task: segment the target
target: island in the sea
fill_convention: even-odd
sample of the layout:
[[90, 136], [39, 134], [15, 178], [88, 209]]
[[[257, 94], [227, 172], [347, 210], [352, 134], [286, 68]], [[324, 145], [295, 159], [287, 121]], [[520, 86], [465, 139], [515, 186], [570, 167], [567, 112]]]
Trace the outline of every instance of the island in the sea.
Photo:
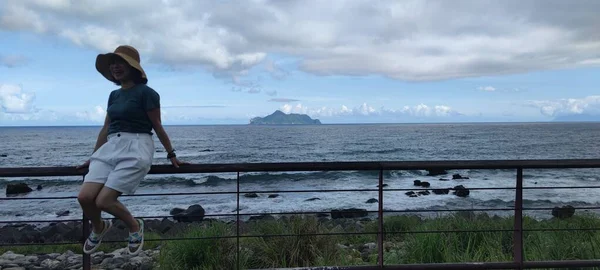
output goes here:
[[265, 117], [255, 117], [250, 120], [250, 125], [319, 125], [322, 123], [317, 119], [313, 119], [307, 115], [303, 114], [296, 114], [292, 113], [290, 114], [286, 114], [279, 110], [278, 110], [273, 113]]

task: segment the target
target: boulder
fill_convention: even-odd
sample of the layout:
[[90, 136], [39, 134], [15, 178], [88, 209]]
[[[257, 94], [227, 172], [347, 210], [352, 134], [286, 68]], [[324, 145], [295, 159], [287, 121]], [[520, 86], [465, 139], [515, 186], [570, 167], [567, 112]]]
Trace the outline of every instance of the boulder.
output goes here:
[[439, 181], [449, 181], [449, 179], [445, 178], [440, 178]]
[[314, 197], [315, 198], [311, 198], [304, 201], [309, 201], [322, 200], [320, 198]]
[[272, 220], [276, 220], [274, 219], [276, 218], [269, 214], [262, 214], [264, 215], [252, 216], [249, 219], [249, 221], [257, 221]]
[[433, 193], [438, 195], [447, 194], [449, 193], [449, 189], [433, 189], [432, 191]]
[[370, 199], [365, 202], [368, 203], [376, 203], [379, 201], [377, 199], [373, 198]]
[[248, 193], [244, 194], [244, 197], [249, 198], [255, 198], [259, 197], [259, 195], [255, 193]]
[[458, 196], [459, 197], [465, 197], [469, 196], [470, 192], [469, 189], [465, 188], [463, 185], [459, 185], [454, 187], [454, 195]]
[[60, 211], [56, 213], [57, 217], [60, 217], [67, 216], [71, 213], [70, 212], [69, 210], [64, 210], [66, 211]]
[[173, 217], [176, 221], [181, 222], [187, 222], [202, 221], [204, 217], [205, 213], [205, 211], [203, 207], [197, 204], [189, 206], [186, 210], [175, 215], [173, 215]]
[[428, 173], [427, 176], [430, 176], [443, 175], [447, 174], [447, 171], [443, 169], [427, 169]]
[[37, 188], [38, 192], [39, 191], [43, 189], [42, 185], [38, 185]]
[[430, 192], [427, 190], [423, 190], [425, 191], [419, 191], [418, 194], [421, 195], [430, 195]]
[[6, 195], [12, 195], [28, 193], [32, 191], [34, 191], [25, 183], [17, 183], [15, 184], [8, 184], [6, 188]]
[[413, 183], [414, 186], [421, 186], [421, 181], [419, 180], [414, 180]]
[[426, 188], [430, 187], [430, 183], [425, 181], [423, 181], [422, 183], [421, 181], [421, 186]]
[[407, 192], [404, 194], [410, 197], [417, 197], [418, 195], [413, 191], [408, 191], [410, 192]]
[[464, 177], [459, 174], [453, 174], [453, 178], [452, 178], [453, 180], [464, 179], [469, 179], [469, 177]]
[[276, 198], [280, 196], [279, 194], [271, 194], [267, 197], [270, 198]]
[[339, 209], [331, 210], [331, 215], [332, 219], [347, 218], [354, 218], [365, 217], [369, 214], [368, 213], [366, 209], [348, 208], [349, 209], [345, 209], [337, 210]]
[[564, 219], [569, 218], [573, 216], [575, 212], [575, 208], [574, 207], [570, 205], [565, 205], [567, 206], [559, 207], [554, 207], [552, 210], [552, 216], [553, 216], [560, 219]]
[[174, 208], [170, 211], [170, 215], [174, 215], [173, 216], [181, 213], [185, 211], [185, 209], [179, 208]]

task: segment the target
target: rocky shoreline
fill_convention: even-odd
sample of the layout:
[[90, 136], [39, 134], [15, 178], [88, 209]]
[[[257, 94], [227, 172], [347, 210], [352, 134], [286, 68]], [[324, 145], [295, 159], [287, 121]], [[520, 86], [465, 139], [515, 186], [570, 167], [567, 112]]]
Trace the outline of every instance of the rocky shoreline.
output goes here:
[[[70, 250], [62, 254], [56, 253], [32, 255], [18, 254], [9, 251], [0, 256], [0, 270], [44, 270], [83, 269], [83, 254], [76, 254]], [[94, 269], [101, 269], [146, 270], [155, 269], [160, 253], [160, 248], [146, 250], [135, 256], [128, 255], [126, 249], [122, 248], [109, 253], [97, 252], [91, 255], [92, 264]]]

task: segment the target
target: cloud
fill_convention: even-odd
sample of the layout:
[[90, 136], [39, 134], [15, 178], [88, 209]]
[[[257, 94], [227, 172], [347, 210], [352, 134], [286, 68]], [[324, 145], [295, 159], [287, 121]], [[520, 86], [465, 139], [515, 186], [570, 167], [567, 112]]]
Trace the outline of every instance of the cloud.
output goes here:
[[75, 113], [76, 118], [80, 120], [99, 123], [103, 123], [106, 115], [106, 112], [103, 107], [98, 105], [99, 106], [95, 106], [92, 110], [88, 111], [88, 110]]
[[23, 114], [32, 113], [36, 111], [34, 104], [35, 100], [35, 93], [31, 92], [27, 92], [23, 91], [22, 87], [15, 85], [4, 84], [0, 84], [0, 109], [5, 113], [12, 113]]
[[306, 72], [319, 75], [379, 75], [396, 79], [413, 81], [436, 80], [505, 74], [551, 69], [600, 65], [597, 53], [600, 49], [598, 29], [600, 25], [600, 1], [533, 0], [529, 1], [509, 0], [452, 1], [434, 0], [380, 1], [358, 0], [336, 1], [325, 4], [320, 0], [279, 1], [275, 0], [234, 1], [190, 0], [169, 1], [161, 0], [99, 1], [91, 0], [69, 1], [5, 0], [0, 5], [0, 30], [22, 31], [59, 36], [77, 45], [105, 52], [122, 43], [132, 44], [140, 49], [145, 60], [155, 63], [177, 66], [200, 66], [217, 75], [235, 78], [247, 76], [249, 70], [260, 66], [275, 77], [283, 76], [276, 64], [266, 59], [271, 55], [297, 60], [300, 68]]
[[585, 115], [600, 116], [600, 96], [588, 96], [583, 98], [573, 98], [554, 100], [530, 101], [526, 103], [526, 106], [534, 107], [540, 109], [540, 113], [546, 116], [553, 117], [580, 115]]
[[315, 117], [327, 117], [350, 116], [386, 116], [409, 117], [419, 118], [438, 117], [445, 117], [460, 116], [462, 114], [448, 106], [444, 105], [429, 106], [424, 104], [420, 104], [415, 106], [404, 106], [403, 108], [399, 109], [374, 108], [366, 103], [364, 103], [356, 107], [350, 108], [346, 105], [342, 105], [337, 108], [325, 107], [314, 108], [305, 106], [300, 103], [294, 105], [287, 103], [280, 107], [280, 110], [285, 113], [295, 113], [306, 114]]
[[487, 86], [483, 87], [484, 86], [477, 88], [482, 91], [491, 92], [496, 91], [496, 88], [495, 88], [491, 86]]
[[274, 98], [267, 101], [272, 102], [295, 102], [300, 101], [296, 99], [284, 98]]
[[0, 55], [0, 65], [3, 66], [10, 68], [13, 68], [24, 65], [29, 61], [29, 59], [22, 55]]

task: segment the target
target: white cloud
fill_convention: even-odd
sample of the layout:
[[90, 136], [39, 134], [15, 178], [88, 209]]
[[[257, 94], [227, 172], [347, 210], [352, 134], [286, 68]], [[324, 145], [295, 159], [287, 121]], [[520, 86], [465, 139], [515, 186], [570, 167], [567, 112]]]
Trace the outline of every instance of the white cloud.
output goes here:
[[398, 116], [422, 118], [433, 117], [445, 117], [458, 116], [462, 114], [445, 105], [427, 106], [429, 105], [421, 104], [414, 106], [405, 106], [401, 109], [387, 109], [382, 107], [377, 109], [365, 103], [353, 108], [343, 105], [338, 108], [325, 107], [319, 107], [315, 108], [306, 106], [299, 103], [293, 105], [288, 103], [281, 106], [280, 110], [285, 113], [295, 113], [306, 114], [312, 117], [326, 117], [349, 116]]
[[589, 115], [600, 116], [600, 96], [589, 96], [582, 98], [574, 98], [554, 100], [536, 101], [531, 101], [527, 102], [527, 106], [532, 106], [540, 109], [540, 111], [543, 115], [553, 117], [573, 115]]
[[106, 115], [106, 112], [103, 107], [98, 105], [93, 108], [93, 109], [88, 111], [88, 110], [77, 112], [76, 111], [75, 115], [79, 120], [82, 120], [88, 122], [103, 123]]
[[491, 86], [484, 86], [477, 88], [482, 91], [484, 91], [491, 92], [496, 91], [496, 88]]
[[31, 113], [35, 112], [35, 108], [34, 104], [35, 98], [35, 93], [31, 92], [25, 92], [21, 87], [16, 85], [0, 84], [0, 108], [3, 112], [8, 113], [17, 113], [22, 114]]
[[[71, 1], [65, 0], [4, 0], [0, 6], [0, 30], [20, 30], [59, 36], [79, 45], [105, 52], [122, 43], [132, 44], [141, 50], [145, 60], [176, 66], [202, 66], [219, 76], [239, 77], [247, 75], [248, 70], [264, 62], [270, 54], [297, 59], [303, 71], [323, 75], [368, 75], [375, 74], [403, 80], [434, 80], [514, 73], [537, 70], [599, 65], [597, 53], [600, 49], [597, 32], [600, 22], [600, 1], [533, 0], [529, 1], [507, 0], [452, 1], [434, 0], [381, 1], [357, 0], [337, 1], [305, 0], [289, 1], [267, 0], [240, 1], [186, 0], [173, 1], [159, 0], [102, 1], [88, 0]], [[262, 67], [275, 76], [282, 75], [276, 66], [268, 62]]]

